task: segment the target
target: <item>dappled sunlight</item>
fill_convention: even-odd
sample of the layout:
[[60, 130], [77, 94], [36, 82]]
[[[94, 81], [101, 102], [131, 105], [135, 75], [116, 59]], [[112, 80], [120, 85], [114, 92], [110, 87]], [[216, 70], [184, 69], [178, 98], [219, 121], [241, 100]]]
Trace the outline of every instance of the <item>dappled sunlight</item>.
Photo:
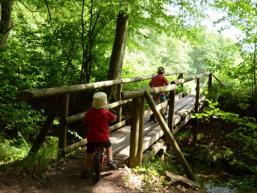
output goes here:
[[141, 176], [140, 175], [136, 175], [132, 170], [125, 166], [122, 170], [125, 186], [129, 188], [130, 189], [134, 190], [138, 190], [142, 191], [143, 185], [143, 181]]

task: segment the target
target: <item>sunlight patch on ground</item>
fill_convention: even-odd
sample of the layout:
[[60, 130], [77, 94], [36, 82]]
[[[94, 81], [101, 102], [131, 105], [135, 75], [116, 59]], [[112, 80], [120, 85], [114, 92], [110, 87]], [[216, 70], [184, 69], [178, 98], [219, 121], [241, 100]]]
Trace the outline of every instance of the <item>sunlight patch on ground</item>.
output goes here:
[[218, 185], [211, 183], [206, 183], [204, 186], [205, 191], [207, 191], [209, 193], [235, 193], [237, 192], [235, 188], [230, 188], [232, 187]]
[[122, 174], [123, 172], [124, 178], [124, 182], [126, 187], [131, 189], [134, 190], [142, 190], [143, 184], [143, 182], [140, 176], [135, 175], [135, 173], [133, 173], [126, 165], [123, 169]]

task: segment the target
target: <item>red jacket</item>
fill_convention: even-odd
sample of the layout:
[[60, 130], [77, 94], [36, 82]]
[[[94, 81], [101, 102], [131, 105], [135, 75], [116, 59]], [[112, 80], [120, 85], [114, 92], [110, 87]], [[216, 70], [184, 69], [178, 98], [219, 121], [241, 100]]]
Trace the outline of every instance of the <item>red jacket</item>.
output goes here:
[[100, 109], [90, 108], [92, 109], [88, 110], [84, 117], [82, 121], [88, 126], [88, 130], [86, 138], [87, 138], [88, 142], [104, 142], [108, 140], [109, 140], [109, 125], [116, 119], [116, 115], [115, 115], [108, 110], [106, 109]]
[[154, 76], [150, 82], [149, 85], [151, 87], [156, 87], [165, 86], [169, 84], [168, 81], [163, 74], [159, 74], [155, 76]]

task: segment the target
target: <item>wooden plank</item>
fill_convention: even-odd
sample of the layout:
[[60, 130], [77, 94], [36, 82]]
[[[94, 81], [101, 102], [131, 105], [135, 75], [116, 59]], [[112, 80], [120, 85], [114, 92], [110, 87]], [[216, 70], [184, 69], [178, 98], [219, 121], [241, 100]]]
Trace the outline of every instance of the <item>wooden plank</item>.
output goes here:
[[[130, 131], [130, 126], [123, 126], [119, 125], [122, 127], [114, 132], [110, 133], [110, 139], [112, 143], [114, 157], [117, 159], [124, 161], [128, 159], [129, 155], [129, 151]], [[175, 102], [176, 110], [174, 114], [174, 125], [175, 127], [174, 134], [183, 126], [190, 120], [191, 116], [190, 112], [194, 109], [195, 100], [195, 96], [191, 95], [189, 95]], [[158, 123], [150, 122], [149, 120], [149, 116], [152, 112], [150, 110], [146, 110], [145, 112], [144, 110], [144, 139], [143, 152], [147, 149], [157, 140], [163, 135], [163, 132]], [[206, 97], [200, 97], [200, 104], [202, 105], [205, 98]], [[82, 145], [82, 146], [86, 144], [85, 142], [79, 142], [77, 143]], [[158, 107], [161, 108], [161, 105]], [[187, 105], [185, 105], [186, 103], [187, 101]], [[180, 96], [177, 97], [180, 98]], [[78, 147], [81, 145], [77, 146]]]
[[[128, 159], [129, 155], [129, 138], [130, 126], [126, 126], [126, 128], [122, 128], [113, 133], [112, 133], [110, 138], [112, 142], [114, 155], [117, 157], [121, 156], [124, 159]], [[191, 116], [190, 112], [194, 109], [194, 103], [195, 97], [191, 95], [192, 96], [188, 96], [186, 100], [190, 102], [188, 106], [182, 106], [185, 107], [179, 110], [177, 108], [177, 112], [174, 115], [174, 124], [175, 128], [174, 133], [177, 133], [179, 129], [183, 126], [190, 120]], [[158, 125], [158, 123], [151, 122], [147, 121], [150, 119], [145, 119], [144, 128], [144, 142], [143, 151], [144, 151], [149, 148], [152, 144], [151, 140], [146, 136], [150, 136], [155, 140], [159, 138], [159, 137], [163, 135], [163, 131], [161, 129]], [[201, 97], [200, 99], [200, 103], [201, 105], [204, 98], [205, 97]], [[149, 113], [148, 111], [149, 110], [145, 111], [145, 116], [150, 114]]]
[[[161, 126], [158, 126], [154, 127], [151, 131], [144, 135], [143, 142], [143, 151], [145, 151], [147, 149], [155, 142], [164, 134], [160, 127]], [[120, 151], [116, 152], [115, 156], [119, 157], [120, 156], [125, 158], [126, 156], [128, 159], [129, 155], [129, 143], [127, 146]]]
[[[127, 126], [120, 129], [115, 132], [110, 134], [110, 141], [111, 139], [114, 154], [119, 152], [123, 149], [122, 148], [129, 146], [129, 141], [130, 135], [129, 137], [130, 131], [130, 126]], [[148, 122], [144, 124], [144, 136], [148, 134], [150, 132], [156, 127], [157, 127], [157, 123]]]

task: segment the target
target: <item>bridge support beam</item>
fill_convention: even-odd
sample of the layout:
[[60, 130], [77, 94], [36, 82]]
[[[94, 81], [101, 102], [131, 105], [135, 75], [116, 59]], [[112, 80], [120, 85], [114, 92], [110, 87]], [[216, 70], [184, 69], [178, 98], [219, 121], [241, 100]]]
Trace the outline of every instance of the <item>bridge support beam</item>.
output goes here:
[[189, 179], [194, 180], [194, 175], [182, 152], [174, 137], [172, 133], [168, 127], [160, 112], [157, 110], [154, 102], [149, 92], [147, 91], [145, 91], [145, 97], [155, 117], [159, 123], [161, 127], [171, 144], [174, 151], [177, 156], [179, 161], [182, 165], [185, 171], [185, 172]]
[[60, 124], [58, 130], [58, 135], [59, 139], [58, 144], [58, 156], [61, 157], [65, 155], [64, 152], [64, 150], [67, 145], [67, 127], [68, 125], [66, 119], [68, 115], [69, 101], [69, 94], [64, 94], [61, 99], [60, 114]]
[[142, 164], [143, 154], [143, 150], [144, 138], [143, 140], [144, 132], [144, 97], [142, 97], [138, 98], [139, 107], [138, 105], [139, 111], [139, 129], [138, 144], [137, 161], [137, 165], [141, 165]]
[[169, 95], [168, 106], [169, 106], [168, 117], [168, 126], [169, 128], [172, 132], [173, 134], [174, 130], [174, 115], [175, 101], [175, 97], [176, 91], [174, 90], [172, 90]]
[[208, 77], [208, 92], [210, 93], [212, 89], [212, 73], [210, 73]]
[[132, 120], [131, 127], [130, 140], [130, 144], [129, 161], [129, 167], [133, 168], [134, 167], [137, 165], [137, 155], [138, 149], [139, 131], [139, 121], [140, 123], [139, 114], [139, 107], [138, 109], [139, 103], [139, 98], [134, 98], [132, 101], [132, 107], [133, 105], [132, 112]]
[[134, 98], [132, 102], [133, 107], [132, 116], [131, 132], [130, 139], [130, 147], [129, 166], [132, 167], [132, 168], [138, 166], [136, 165], [141, 165], [143, 156], [143, 145], [144, 139], [143, 141], [144, 129], [144, 97], [136, 97], [138, 98]]
[[56, 116], [58, 112], [58, 107], [59, 103], [58, 101], [58, 97], [56, 97], [56, 98], [52, 103], [52, 107], [49, 112], [45, 122], [44, 123], [38, 135], [36, 140], [32, 146], [28, 155], [28, 157], [32, 157], [32, 156], [36, 155], [37, 152], [42, 144], [45, 140], [46, 136], [47, 136], [48, 132], [52, 126], [54, 119]]
[[[196, 78], [196, 95], [195, 102], [195, 106], [194, 110], [196, 114], [197, 113], [199, 112], [199, 106], [200, 90], [200, 78]], [[192, 131], [193, 135], [193, 143], [195, 144], [197, 141], [198, 127], [199, 125], [198, 120], [199, 119], [195, 118], [195, 126]]]

